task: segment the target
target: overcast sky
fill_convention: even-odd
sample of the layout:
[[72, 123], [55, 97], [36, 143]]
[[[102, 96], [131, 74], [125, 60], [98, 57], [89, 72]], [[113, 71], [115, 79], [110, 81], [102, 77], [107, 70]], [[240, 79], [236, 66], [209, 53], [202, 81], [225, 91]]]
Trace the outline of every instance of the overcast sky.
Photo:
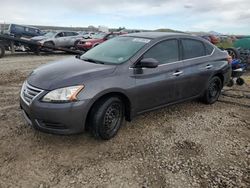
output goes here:
[[110, 27], [118, 27], [123, 26], [130, 29], [149, 29], [168, 28], [185, 31], [215, 31], [227, 34], [250, 34], [250, 0], [133, 0], [46, 0], [37, 1], [35, 0], [0, 0], [0, 23], [14, 23], [38, 25], [75, 26], [104, 25]]

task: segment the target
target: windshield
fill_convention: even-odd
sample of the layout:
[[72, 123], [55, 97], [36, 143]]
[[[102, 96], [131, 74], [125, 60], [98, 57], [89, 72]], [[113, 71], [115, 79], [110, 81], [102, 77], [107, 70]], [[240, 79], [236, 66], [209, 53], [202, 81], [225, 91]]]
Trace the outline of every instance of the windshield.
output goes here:
[[87, 35], [87, 33], [83, 31], [78, 32], [79, 35], [84, 35], [82, 36]]
[[44, 35], [44, 36], [49, 38], [53, 37], [56, 33], [57, 32], [49, 32]]
[[143, 38], [127, 37], [118, 37], [111, 39], [99, 45], [88, 51], [80, 57], [84, 60], [89, 60], [111, 64], [120, 64], [128, 60], [144, 46], [151, 41], [148, 39]]
[[100, 33], [92, 35], [92, 38], [95, 39], [102, 39], [108, 34], [104, 33]]

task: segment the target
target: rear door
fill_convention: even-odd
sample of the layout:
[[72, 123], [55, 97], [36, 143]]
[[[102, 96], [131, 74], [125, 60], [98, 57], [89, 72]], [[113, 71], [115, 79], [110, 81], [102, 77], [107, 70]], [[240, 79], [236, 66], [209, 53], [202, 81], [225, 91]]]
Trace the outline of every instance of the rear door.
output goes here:
[[73, 37], [72, 32], [64, 32], [64, 37], [61, 39], [63, 39], [62, 42], [63, 40], [62, 47], [69, 47], [70, 46], [70, 42], [72, 39], [72, 35]]
[[197, 96], [201, 94], [206, 87], [206, 85], [210, 77], [213, 72], [214, 66], [213, 68], [213, 63], [210, 62], [210, 56], [215, 48], [212, 48], [208, 49], [203, 41], [198, 40], [189, 38], [183, 38], [181, 40], [182, 64], [180, 65], [180, 69], [183, 73], [182, 78], [182, 86], [179, 88], [177, 88], [178, 92], [182, 95], [179, 95], [180, 99], [185, 99]]
[[181, 63], [179, 60], [179, 47], [177, 39], [171, 39], [164, 41], [160, 42], [151, 48], [144, 54], [142, 58], [153, 58], [159, 61], [160, 65], [156, 68], [144, 68], [138, 71], [134, 70], [134, 71], [138, 93], [137, 100], [137, 110], [140, 112], [150, 109], [173, 102], [177, 100], [176, 89], [180, 84], [180, 75], [175, 74], [179, 72], [179, 66]]

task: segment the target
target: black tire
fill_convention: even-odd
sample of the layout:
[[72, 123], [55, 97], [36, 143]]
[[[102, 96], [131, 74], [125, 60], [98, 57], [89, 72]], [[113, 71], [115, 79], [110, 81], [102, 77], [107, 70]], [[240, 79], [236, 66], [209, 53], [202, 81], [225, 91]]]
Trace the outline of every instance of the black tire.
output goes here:
[[78, 41], [75, 41], [74, 46], [75, 49], [78, 49], [77, 44], [78, 44], [80, 40], [76, 40]]
[[45, 47], [55, 47], [55, 44], [51, 41], [47, 41], [49, 42], [44, 42], [43, 47], [44, 45], [43, 50], [46, 52], [53, 52], [54, 50], [55, 49], [47, 48]]
[[225, 49], [232, 58], [233, 59], [240, 59], [241, 56], [239, 51], [237, 50], [239, 49], [233, 48], [227, 48]]
[[96, 138], [100, 138], [104, 140], [108, 140], [114, 137], [117, 133], [123, 122], [124, 118], [124, 105], [122, 101], [117, 97], [109, 97], [111, 98], [106, 98], [100, 101], [95, 104], [90, 113], [90, 117], [89, 128], [93, 134]]
[[237, 78], [236, 83], [238, 84], [236, 85], [242, 86], [245, 82], [243, 78]]
[[222, 88], [223, 86], [222, 87], [222, 82], [220, 78], [217, 76], [213, 76], [215, 77], [211, 78], [208, 84], [207, 89], [206, 89], [202, 98], [202, 101], [207, 104], [211, 104], [215, 103], [218, 99], [221, 93]]
[[234, 84], [234, 80], [232, 79], [231, 78], [227, 84], [228, 87], [232, 87]]
[[5, 47], [4, 46], [0, 44], [0, 58], [4, 57], [5, 53]]
[[46, 42], [45, 41], [44, 46], [54, 47], [55, 45], [53, 42], [49, 41], [50, 42]]

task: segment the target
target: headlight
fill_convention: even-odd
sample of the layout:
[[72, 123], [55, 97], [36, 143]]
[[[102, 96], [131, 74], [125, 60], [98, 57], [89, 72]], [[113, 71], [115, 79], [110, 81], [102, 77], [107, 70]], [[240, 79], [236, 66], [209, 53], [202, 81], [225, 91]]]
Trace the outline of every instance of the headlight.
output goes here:
[[93, 44], [90, 42], [85, 42], [85, 45], [90, 46]]
[[83, 85], [78, 85], [80, 86], [73, 86], [57, 89], [52, 91], [45, 95], [42, 99], [43, 102], [64, 102], [75, 101], [77, 100], [77, 96], [79, 93], [84, 87]]

